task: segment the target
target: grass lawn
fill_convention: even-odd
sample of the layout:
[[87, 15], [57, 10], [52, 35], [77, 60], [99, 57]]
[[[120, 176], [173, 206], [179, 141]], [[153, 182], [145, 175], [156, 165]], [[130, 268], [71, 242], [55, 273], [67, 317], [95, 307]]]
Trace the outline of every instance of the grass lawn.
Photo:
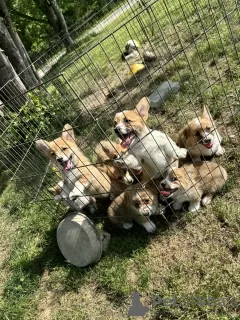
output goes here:
[[[105, 218], [95, 221], [111, 232], [112, 236], [109, 248], [98, 264], [84, 269], [78, 269], [68, 264], [61, 255], [56, 244], [56, 228], [66, 211], [65, 207], [50, 201], [38, 201], [30, 203], [25, 191], [29, 191], [30, 195], [36, 181], [29, 182], [28, 188], [22, 188], [22, 181], [10, 181], [11, 171], [1, 169], [0, 198], [0, 319], [60, 319], [126, 319], [132, 291], [137, 290], [141, 293], [143, 304], [150, 306], [153, 294], [163, 297], [181, 297], [186, 300], [191, 296], [219, 298], [230, 297], [239, 299], [240, 275], [240, 204], [239, 184], [240, 180], [239, 165], [240, 150], [239, 146], [240, 108], [239, 102], [240, 72], [239, 62], [240, 36], [239, 30], [240, 16], [237, 4], [227, 0], [159, 1], [153, 4], [151, 15], [156, 19], [152, 24], [149, 14], [145, 12], [121, 28], [121, 16], [106, 28], [115, 32], [78, 59], [72, 52], [61, 59], [53, 72], [64, 69], [64, 75], [82, 102], [77, 107], [88, 108], [96, 118], [94, 123], [77, 122], [80, 145], [94, 161], [94, 157], [91, 146], [106, 135], [113, 138], [112, 125], [113, 113], [118, 109], [131, 107], [141, 97], [150, 93], [166, 79], [182, 83], [180, 91], [169, 99], [160, 110], [150, 110], [149, 127], [159, 126], [175, 140], [178, 131], [186, 122], [201, 112], [203, 104], [209, 107], [223, 136], [226, 153], [222, 158], [216, 160], [227, 169], [229, 176], [227, 184], [211, 205], [195, 214], [190, 213], [167, 215], [168, 224], [165, 220], [157, 220], [158, 232], [150, 237], [141, 227], [136, 226], [129, 232], [113, 229]], [[240, 319], [240, 305], [211, 306], [201, 305], [190, 306], [186, 303], [178, 307], [162, 306], [152, 307], [143, 319], [206, 319], [215, 320]], [[154, 49], [159, 59], [134, 77], [129, 77], [129, 67], [120, 60], [120, 50], [129, 38], [138, 39], [143, 48]], [[46, 189], [53, 175], [49, 175], [40, 192], [43, 199], [50, 199]], [[104, 30], [95, 36], [96, 41], [108, 36]], [[117, 94], [108, 100], [106, 94], [114, 90]], [[74, 58], [76, 62], [66, 68], [66, 61], [70, 62]], [[145, 32], [139, 27], [143, 21]], [[98, 214], [105, 216], [103, 211]], [[134, 15], [130, 13], [129, 19]]]

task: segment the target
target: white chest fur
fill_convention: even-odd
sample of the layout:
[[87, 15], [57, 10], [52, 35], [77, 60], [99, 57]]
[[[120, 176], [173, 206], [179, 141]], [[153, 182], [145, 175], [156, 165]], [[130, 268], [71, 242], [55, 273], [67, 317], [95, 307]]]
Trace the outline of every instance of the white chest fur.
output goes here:
[[[131, 147], [130, 152], [138, 159], [139, 163], [146, 163], [152, 170], [153, 176], [160, 172], [162, 172], [166, 170], [169, 164], [173, 162], [173, 156], [172, 158], [173, 150], [171, 150], [175, 144], [168, 136], [163, 133], [159, 131], [152, 131], [146, 135], [141, 139], [133, 142], [133, 144]], [[173, 144], [172, 146], [171, 141]]]

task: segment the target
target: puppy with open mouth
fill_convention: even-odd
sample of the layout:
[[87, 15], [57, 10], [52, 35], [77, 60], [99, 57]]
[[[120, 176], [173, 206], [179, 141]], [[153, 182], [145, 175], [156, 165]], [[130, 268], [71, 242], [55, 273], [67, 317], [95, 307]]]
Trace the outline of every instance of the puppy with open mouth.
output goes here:
[[170, 166], [175, 160], [186, 157], [187, 153], [186, 149], [178, 147], [172, 139], [164, 133], [157, 130], [150, 130], [145, 123], [148, 118], [148, 113], [150, 106], [146, 96], [139, 101], [139, 102], [134, 110], [126, 110], [115, 115], [114, 122], [114, 130], [118, 137], [122, 140], [121, 144], [124, 149], [128, 149], [127, 153], [123, 155], [122, 159], [117, 159], [116, 161], [125, 165], [132, 169], [137, 170], [142, 167], [144, 171], [145, 181], [158, 175], [166, 175], [169, 170]]
[[[50, 191], [55, 194], [55, 200], [65, 199], [68, 202], [72, 204], [72, 201], [76, 201], [78, 210], [81, 210], [84, 206], [95, 203], [95, 198], [108, 198], [112, 193], [116, 195], [122, 193], [122, 184], [110, 177], [106, 172], [102, 171], [96, 166], [92, 164], [79, 148], [75, 140], [74, 132], [71, 126], [67, 124], [63, 129], [62, 135], [53, 141], [39, 140], [35, 142], [36, 146], [43, 154], [49, 158], [62, 173], [62, 181]], [[133, 182], [129, 180], [129, 184]], [[59, 194], [59, 187], [61, 191]]]
[[188, 210], [192, 212], [199, 210], [202, 202], [202, 205], [206, 206], [211, 202], [214, 195], [217, 192], [222, 188], [226, 181], [228, 176], [226, 171], [224, 168], [213, 162], [199, 162], [194, 165], [192, 164], [187, 164], [180, 168], [172, 168], [167, 178], [162, 180], [159, 187], [161, 191], [159, 192], [163, 197], [168, 198], [174, 200], [173, 204], [173, 208], [177, 210], [181, 209], [183, 202], [189, 202]]
[[205, 158], [216, 156], [218, 157], [223, 155], [225, 151], [221, 145], [222, 139], [216, 127], [212, 117], [208, 109], [204, 107], [202, 115], [200, 118], [196, 118], [190, 121], [184, 128], [180, 130], [178, 139], [177, 144], [181, 147], [187, 148], [189, 154], [193, 160], [198, 161], [202, 158], [207, 157]]

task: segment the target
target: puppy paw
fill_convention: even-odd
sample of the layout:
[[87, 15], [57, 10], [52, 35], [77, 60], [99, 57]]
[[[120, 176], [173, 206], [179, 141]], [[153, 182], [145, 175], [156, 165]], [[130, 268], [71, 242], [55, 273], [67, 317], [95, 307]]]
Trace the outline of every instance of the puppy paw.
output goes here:
[[195, 212], [199, 210], [200, 208], [200, 202], [198, 203], [190, 203], [188, 209], [189, 212]]
[[69, 194], [69, 199], [72, 201], [76, 200], [76, 199], [81, 196], [83, 195], [79, 192], [78, 194], [78, 192], [74, 190], [75, 191], [71, 191]]
[[131, 229], [133, 227], [133, 223], [131, 222], [124, 222], [123, 224], [123, 228], [127, 230], [127, 229]]
[[148, 233], [152, 233], [156, 231], [156, 226], [153, 222], [149, 220], [149, 221], [142, 224], [142, 225]]
[[173, 202], [172, 206], [174, 210], [180, 210], [182, 208], [182, 204], [180, 202], [176, 201], [174, 202]]
[[183, 148], [178, 148], [180, 149], [176, 150], [177, 157], [180, 159], [182, 159], [186, 158], [187, 154], [187, 149]]
[[223, 155], [225, 153], [225, 149], [224, 148], [220, 146], [215, 154], [215, 156], [219, 157]]
[[74, 201], [74, 204], [77, 206], [78, 210], [78, 211], [82, 209], [86, 206], [89, 205], [90, 201], [89, 197], [85, 197], [83, 196], [81, 197], [76, 197]]
[[60, 195], [55, 195], [54, 198], [55, 201], [59, 201], [62, 200], [62, 196]]
[[166, 209], [166, 207], [160, 204], [159, 203], [158, 209], [156, 213], [157, 214], [164, 214]]
[[202, 205], [205, 206], [211, 203], [212, 199], [212, 196], [208, 195], [209, 196], [204, 196], [202, 200]]

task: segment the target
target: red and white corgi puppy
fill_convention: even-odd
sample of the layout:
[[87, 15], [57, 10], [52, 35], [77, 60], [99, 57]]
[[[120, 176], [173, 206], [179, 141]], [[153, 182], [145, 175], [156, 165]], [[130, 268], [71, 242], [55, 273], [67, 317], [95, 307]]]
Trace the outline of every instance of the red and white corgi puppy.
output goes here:
[[109, 197], [110, 194], [118, 194], [122, 192], [121, 185], [118, 181], [112, 180], [106, 173], [101, 171], [94, 165], [88, 159], [79, 148], [76, 143], [74, 133], [72, 127], [68, 124], [64, 126], [61, 137], [49, 142], [50, 141], [40, 140], [36, 141], [36, 147], [48, 157], [62, 173], [63, 186], [59, 185], [62, 190], [60, 195], [56, 195], [56, 200], [62, 198], [72, 201], [76, 200], [79, 210], [80, 210], [85, 206], [94, 202], [93, 198], [104, 197]]
[[150, 216], [153, 215], [159, 214], [164, 211], [164, 208], [159, 204], [158, 199], [158, 190], [152, 186], [150, 181], [143, 189], [142, 185], [139, 183], [128, 188], [121, 194], [116, 198], [112, 202], [108, 209], [108, 215], [111, 221], [116, 224], [120, 227], [126, 229], [130, 229], [133, 225], [133, 221], [135, 221], [146, 229], [146, 231], [150, 233], [155, 231], [156, 227], [154, 223], [150, 220]]
[[159, 187], [161, 189], [160, 194], [166, 198], [174, 199], [173, 208], [176, 210], [181, 209], [183, 202], [189, 202], [188, 210], [192, 212], [199, 210], [202, 201], [202, 205], [207, 205], [211, 202], [214, 195], [217, 192], [222, 188], [226, 181], [228, 176], [226, 171], [224, 168], [213, 162], [197, 162], [195, 165], [191, 164], [187, 164], [180, 168], [173, 168], [166, 179], [162, 180]]
[[158, 175], [166, 175], [168, 173], [170, 166], [175, 160], [186, 157], [187, 153], [186, 149], [178, 147], [174, 141], [166, 134], [157, 130], [151, 130], [145, 125], [148, 118], [148, 113], [150, 106], [146, 96], [140, 100], [135, 109], [122, 111], [116, 114], [114, 120], [114, 130], [118, 137], [122, 140], [121, 145], [123, 148], [128, 149], [127, 153], [123, 155], [122, 159], [117, 159], [116, 162], [125, 164], [130, 168], [137, 170], [142, 167], [145, 173], [145, 181]]
[[190, 121], [184, 128], [180, 130], [178, 139], [177, 144], [181, 147], [187, 148], [189, 154], [193, 160], [201, 160], [201, 157], [211, 157], [216, 156], [218, 157], [223, 155], [225, 151], [221, 145], [222, 139], [217, 129], [210, 113], [208, 109], [204, 107], [202, 115], [200, 118], [196, 118]]

